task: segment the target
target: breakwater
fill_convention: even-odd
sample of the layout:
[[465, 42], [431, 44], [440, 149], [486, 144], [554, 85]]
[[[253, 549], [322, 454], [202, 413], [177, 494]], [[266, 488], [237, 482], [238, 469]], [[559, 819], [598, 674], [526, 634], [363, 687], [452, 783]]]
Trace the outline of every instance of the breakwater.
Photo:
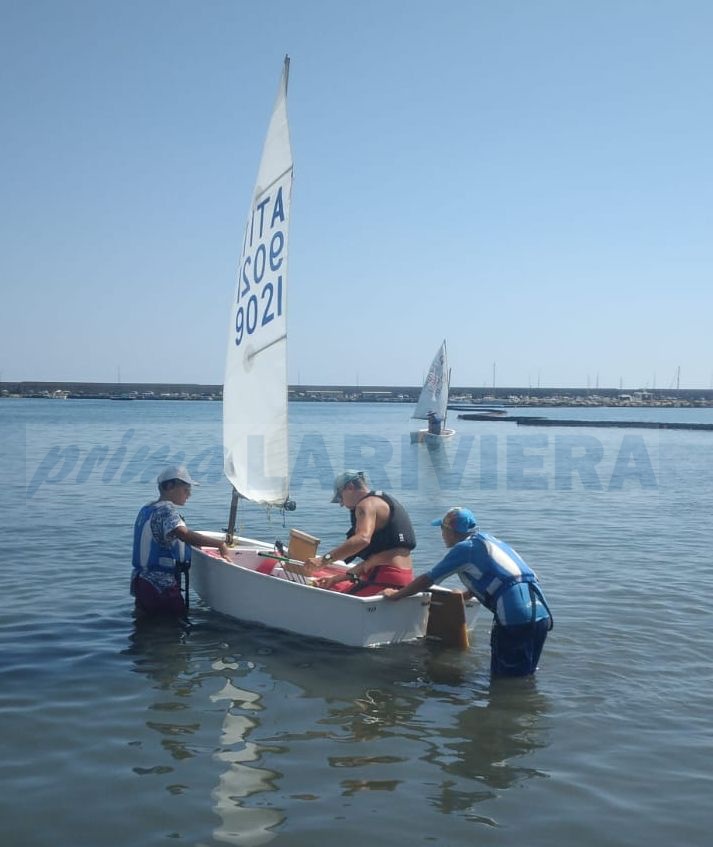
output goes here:
[[[491, 388], [450, 386], [449, 410], [475, 413], [503, 411], [509, 408], [528, 407], [609, 407], [700, 408], [713, 407], [713, 389], [667, 389], [622, 391], [617, 389], [551, 388], [519, 388], [515, 387]], [[18, 382], [0, 382], [0, 398], [84, 399], [157, 400], [204, 400], [221, 401], [223, 386], [206, 384], [146, 383], [43, 382], [38, 381]], [[289, 401], [300, 402], [413, 403], [417, 401], [422, 386], [297, 385], [288, 385]]]

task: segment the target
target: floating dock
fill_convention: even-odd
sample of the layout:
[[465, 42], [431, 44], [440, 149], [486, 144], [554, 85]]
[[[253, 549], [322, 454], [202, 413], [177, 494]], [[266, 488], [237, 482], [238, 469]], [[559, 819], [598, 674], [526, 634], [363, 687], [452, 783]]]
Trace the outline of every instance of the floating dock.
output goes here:
[[572, 427], [634, 428], [682, 430], [698, 430], [713, 431], [713, 424], [705, 423], [662, 422], [623, 420], [617, 421], [563, 419], [553, 419], [540, 416], [498, 416], [487, 414], [460, 414], [457, 418], [465, 420], [511, 423], [527, 426]]

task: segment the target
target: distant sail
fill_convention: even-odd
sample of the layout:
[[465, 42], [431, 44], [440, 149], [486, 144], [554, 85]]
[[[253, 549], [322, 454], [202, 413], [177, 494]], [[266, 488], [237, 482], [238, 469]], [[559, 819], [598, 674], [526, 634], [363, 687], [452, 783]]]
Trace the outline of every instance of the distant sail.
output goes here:
[[287, 287], [288, 237], [293, 167], [287, 112], [287, 90], [290, 60], [286, 57], [278, 92], [264, 145], [243, 244], [235, 293], [230, 315], [223, 398], [223, 439], [225, 454], [225, 474], [241, 497], [263, 504], [282, 505], [288, 496], [287, 343]]
[[422, 389], [416, 408], [412, 417], [420, 419], [427, 419], [429, 412], [435, 412], [441, 419], [445, 420], [448, 401], [449, 387], [449, 380], [446, 345], [446, 341], [444, 340], [431, 364]]

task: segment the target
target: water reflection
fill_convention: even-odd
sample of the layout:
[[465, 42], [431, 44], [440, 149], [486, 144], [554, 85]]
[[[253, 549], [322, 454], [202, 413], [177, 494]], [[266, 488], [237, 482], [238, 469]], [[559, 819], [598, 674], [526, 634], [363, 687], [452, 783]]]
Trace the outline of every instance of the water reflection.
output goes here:
[[[146, 725], [159, 736], [174, 763], [196, 756], [199, 776], [187, 783], [196, 797], [204, 779], [210, 780], [211, 806], [221, 823], [211, 831], [214, 842], [258, 846], [313, 820], [318, 808], [337, 827], [375, 809], [391, 808], [395, 814], [408, 814], [417, 793], [434, 812], [492, 826], [487, 800], [542, 773], [530, 764], [530, 754], [547, 744], [548, 701], [537, 689], [536, 680], [507, 680], [490, 682], [486, 651], [448, 651], [422, 642], [381, 650], [359, 651], [239, 624], [228, 624], [208, 611], [198, 616], [198, 628], [148, 633], [136, 629], [130, 649], [136, 669], [151, 679], [156, 693]], [[176, 779], [172, 790], [184, 790]]]
[[442, 782], [440, 795], [432, 798], [434, 805], [443, 813], [464, 812], [483, 822], [494, 824], [492, 819], [474, 813], [475, 804], [495, 798], [499, 791], [511, 788], [535, 776], [547, 776], [544, 772], [526, 764], [528, 755], [549, 743], [546, 716], [549, 710], [547, 698], [537, 690], [535, 678], [521, 679], [494, 680], [473, 691], [473, 703], [453, 713], [453, 724], [442, 728], [426, 759], [441, 768], [447, 778]]
[[[147, 676], [158, 695], [148, 708], [161, 714], [161, 719], [152, 717], [146, 720], [146, 727], [161, 736], [161, 746], [175, 761], [205, 754], [206, 749], [213, 751], [212, 758], [221, 765], [218, 782], [212, 792], [213, 810], [222, 823], [212, 831], [216, 842], [254, 847], [267, 843], [275, 837], [273, 830], [285, 817], [276, 809], [252, 806], [246, 801], [262, 793], [274, 791], [279, 773], [257, 766], [262, 750], [248, 739], [259, 725], [258, 715], [263, 708], [260, 695], [237, 684], [239, 679], [249, 676], [255, 668], [251, 662], [235, 659], [228, 644], [223, 643], [217, 648], [220, 656], [207, 663], [199, 645], [191, 644], [191, 628], [169, 620], [136, 621], [127, 653], [132, 656], [135, 670]], [[205, 700], [197, 705], [189, 698], [210, 679], [214, 682], [216, 677], [224, 679], [223, 687], [209, 695], [210, 702], [222, 705], [224, 709], [218, 750], [213, 743], [201, 744], [197, 737], [210, 731]], [[174, 768], [163, 763], [149, 768], [135, 767], [133, 771], [139, 775], [171, 773]], [[166, 786], [169, 793], [180, 793], [189, 786], [175, 784]], [[217, 645], [211, 644], [213, 656]]]
[[[295, 653], [273, 651], [263, 657], [270, 676], [291, 682], [299, 694], [322, 706], [313, 710], [314, 721], [262, 741], [281, 741], [294, 760], [300, 743], [305, 742], [303, 756], [306, 761], [322, 755], [335, 774], [341, 797], [352, 797], [364, 791], [394, 794], [405, 791], [405, 784], [419, 779], [432, 806], [443, 814], [460, 813], [471, 819], [490, 824], [494, 821], [476, 812], [476, 805], [530, 778], [545, 775], [527, 764], [528, 755], [548, 744], [546, 718], [549, 708], [534, 679], [490, 681], [486, 655], [481, 666], [473, 652], [445, 651], [435, 646], [416, 644], [380, 651], [349, 652], [326, 645], [310, 648], [309, 659], [291, 665]], [[323, 799], [336, 787], [327, 788], [323, 782], [312, 790]]]
[[[187, 630], [184, 624], [168, 618], [154, 621], [136, 620], [126, 653], [132, 657], [135, 671], [144, 674], [151, 681], [153, 690], [157, 693], [149, 708], [152, 714], [145, 722], [146, 727], [159, 736], [161, 746], [175, 760], [189, 759], [194, 755], [190, 747], [191, 738], [199, 729], [199, 723], [180, 719], [189, 709], [188, 697], [195, 683], [188, 672], [190, 655], [186, 640]], [[173, 768], [164, 764], [148, 768], [134, 767], [136, 774], [171, 772]]]
[[[221, 737], [221, 749], [214, 757], [227, 766], [220, 776], [219, 783], [213, 793], [214, 809], [223, 823], [212, 833], [217, 841], [237, 845], [257, 845], [266, 843], [276, 837], [272, 831], [285, 817], [276, 809], [252, 807], [245, 804], [246, 799], [263, 792], [275, 790], [275, 780], [280, 776], [278, 772], [259, 767], [255, 764], [262, 756], [261, 747], [247, 740], [250, 733], [259, 726], [259, 721], [242, 711], [258, 711], [262, 709], [259, 695], [246, 689], [241, 689], [228, 680], [221, 691], [211, 696], [213, 702], [229, 701], [230, 705], [224, 719]], [[222, 670], [237, 670], [237, 666], [219, 662], [214, 663], [214, 668]]]

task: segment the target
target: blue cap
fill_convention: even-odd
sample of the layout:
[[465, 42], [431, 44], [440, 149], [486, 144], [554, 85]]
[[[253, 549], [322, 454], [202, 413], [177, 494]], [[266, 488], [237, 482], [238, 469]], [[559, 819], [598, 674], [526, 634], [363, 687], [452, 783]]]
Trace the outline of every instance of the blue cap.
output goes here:
[[463, 534], [471, 533], [477, 530], [477, 519], [474, 513], [467, 508], [459, 507], [453, 507], [441, 518], [432, 521], [432, 526], [444, 526], [458, 533]]

